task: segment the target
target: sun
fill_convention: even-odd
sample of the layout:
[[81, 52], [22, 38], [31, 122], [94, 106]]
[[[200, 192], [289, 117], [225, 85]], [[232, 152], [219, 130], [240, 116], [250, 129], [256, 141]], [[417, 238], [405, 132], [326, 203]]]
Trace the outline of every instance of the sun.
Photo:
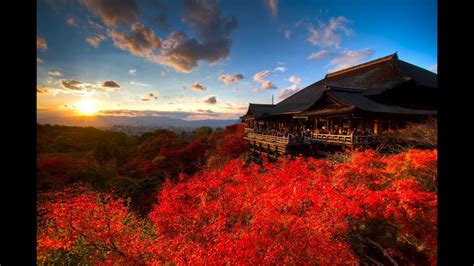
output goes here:
[[76, 107], [80, 114], [82, 115], [89, 116], [93, 115], [98, 112], [98, 108], [96, 102], [92, 100], [88, 99], [84, 99], [86, 100], [82, 100], [76, 104]]

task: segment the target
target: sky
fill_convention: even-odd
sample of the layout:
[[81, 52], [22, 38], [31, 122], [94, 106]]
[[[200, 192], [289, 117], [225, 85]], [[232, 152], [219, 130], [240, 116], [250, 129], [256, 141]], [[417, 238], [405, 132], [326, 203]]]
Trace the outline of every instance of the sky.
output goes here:
[[40, 123], [43, 119], [62, 118], [71, 119], [94, 116], [163, 116], [188, 120], [211, 119], [235, 119], [246, 113], [249, 102], [271, 104], [273, 95], [275, 104], [324, 77], [328, 73], [379, 58], [397, 52], [400, 59], [437, 73], [437, 2], [429, 0], [361, 0], [292, 1], [276, 0], [231, 0], [227, 1], [199, 0], [37, 0], [37, 118]]

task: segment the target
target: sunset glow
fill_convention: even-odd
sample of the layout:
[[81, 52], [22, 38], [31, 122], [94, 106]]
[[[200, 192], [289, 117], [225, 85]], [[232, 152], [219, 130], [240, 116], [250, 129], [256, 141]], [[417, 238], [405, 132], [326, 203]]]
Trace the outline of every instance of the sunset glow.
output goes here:
[[86, 100], [82, 100], [76, 104], [76, 107], [80, 115], [89, 116], [95, 115], [98, 111], [97, 105], [95, 101], [88, 99], [84, 99]]
[[417, 5], [401, 4], [397, 1], [363, 1], [356, 4], [352, 1], [324, 1], [320, 3], [267, 0], [238, 2], [209, 0], [163, 1], [114, 1], [112, 6], [101, 0], [71, 1], [66, 5], [59, 1], [38, 0], [37, 37], [37, 97], [39, 123], [76, 125], [85, 123], [79, 116], [97, 117], [89, 120], [90, 126], [107, 124], [112, 127], [110, 117], [127, 116], [127, 122], [121, 120], [120, 124], [138, 125], [142, 117], [164, 117], [181, 121], [198, 120], [217, 120], [228, 121], [221, 125], [232, 124], [246, 113], [249, 102], [264, 104], [278, 103], [323, 78], [328, 73], [359, 64], [397, 52], [403, 60], [434, 72], [437, 68], [437, 15], [436, 1], [420, 0]]

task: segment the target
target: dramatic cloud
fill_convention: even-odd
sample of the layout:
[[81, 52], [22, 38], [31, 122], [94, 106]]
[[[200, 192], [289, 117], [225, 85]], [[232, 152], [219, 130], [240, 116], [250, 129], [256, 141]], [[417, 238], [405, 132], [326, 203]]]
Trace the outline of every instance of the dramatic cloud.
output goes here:
[[150, 84], [143, 83], [131, 81], [130, 83], [133, 85], [143, 86], [145, 87], [149, 87], [152, 85]]
[[216, 97], [214, 96], [212, 96], [204, 100], [205, 103], [210, 104], [216, 104], [217, 102]]
[[194, 83], [190, 85], [191, 89], [192, 89], [196, 91], [205, 91], [207, 90], [206, 87], [201, 84], [198, 83]]
[[230, 33], [236, 28], [237, 24], [235, 17], [222, 17], [217, 5], [217, 1], [212, 0], [208, 1], [189, 0], [184, 2], [184, 7], [182, 20], [196, 30], [201, 41], [194, 38], [188, 38], [185, 32], [174, 32], [170, 34], [163, 44], [164, 48], [161, 55], [156, 58], [158, 62], [172, 67], [176, 70], [182, 72], [187, 73], [194, 69], [197, 65], [198, 60], [205, 60], [212, 64], [216, 63], [225, 58], [230, 54], [230, 49], [232, 42], [230, 38]]
[[37, 37], [37, 48], [44, 50], [47, 50], [48, 46], [47, 48], [47, 44], [44, 38], [40, 37]]
[[293, 75], [289, 77], [288, 81], [295, 84], [299, 84], [301, 82], [301, 78], [297, 77]]
[[277, 67], [273, 70], [276, 71], [280, 72], [284, 72], [288, 69], [287, 68], [283, 67]]
[[[115, 46], [136, 56], [140, 56], [175, 69], [180, 72], [187, 73], [193, 70], [197, 65], [199, 60], [204, 60], [211, 64], [217, 63], [229, 55], [232, 42], [230, 35], [237, 25], [235, 17], [222, 17], [216, 0], [203, 1], [197, 0], [184, 0], [182, 21], [196, 31], [195, 38], [188, 37], [186, 33], [179, 31], [172, 32], [166, 39], [161, 40], [150, 27], [146, 27], [138, 22], [140, 15], [137, 5], [134, 0], [119, 1], [109, 0], [80, 0], [86, 7], [98, 16], [110, 27], [107, 34]], [[166, 22], [166, 9], [159, 4], [153, 2], [154, 9], [158, 8], [162, 14], [152, 20], [158, 19], [157, 23]], [[96, 48], [103, 39], [96, 37], [90, 37], [89, 43]], [[131, 30], [127, 31], [126, 28], [117, 29], [117, 24], [131, 25]], [[98, 30], [103, 32], [99, 24], [89, 21]]]
[[334, 54], [326, 50], [320, 50], [322, 51], [314, 52], [308, 56], [307, 60], [316, 60], [324, 58]]
[[294, 94], [302, 89], [302, 88], [298, 86], [295, 84], [292, 85], [286, 88], [279, 91], [277, 97], [281, 100], [286, 98]]
[[263, 81], [261, 84], [261, 88], [264, 89], [275, 89], [277, 88], [275, 84], [274, 84], [270, 81]]
[[47, 73], [49, 74], [47, 75], [54, 76], [62, 76], [62, 73], [58, 71], [51, 71]]
[[244, 78], [242, 74], [228, 74], [226, 75], [220, 75], [218, 78], [218, 80], [220, 80], [224, 82], [226, 84], [232, 84], [236, 83]]
[[278, 15], [278, 0], [264, 0], [266, 6], [270, 11], [272, 16], [275, 17]]
[[354, 51], [348, 50], [350, 51], [346, 51], [339, 55], [330, 62], [330, 65], [334, 66], [334, 68], [330, 69], [329, 72], [333, 72], [347, 68], [364, 62], [368, 60], [372, 57], [375, 52], [373, 49], [364, 49], [362, 50]]
[[315, 29], [311, 24], [307, 26], [309, 33], [308, 41], [314, 45], [328, 47], [332, 47], [339, 48], [342, 33], [347, 36], [351, 34], [352, 30], [347, 27], [347, 25], [350, 21], [346, 18], [342, 16], [338, 16], [340, 17], [330, 18], [329, 24], [320, 23], [320, 27]]
[[266, 70], [259, 72], [254, 75], [253, 80], [257, 82], [263, 82], [263, 79], [267, 76], [273, 71], [270, 70]]
[[121, 88], [121, 86], [115, 81], [105, 81], [99, 84], [100, 87], [108, 91], [113, 91]]
[[132, 30], [130, 34], [128, 34], [114, 30], [113, 30], [108, 34], [112, 39], [115, 46], [134, 55], [152, 59], [156, 57], [155, 54], [154, 49], [159, 50], [162, 48], [162, 44], [161, 40], [157, 37], [152, 29], [145, 26], [139, 23], [132, 24]]
[[437, 64], [434, 65], [429, 67], [429, 70], [433, 72], [436, 72], [437, 74]]
[[41, 64], [45, 62], [42, 60], [43, 59], [38, 58], [37, 59], [37, 64]]
[[89, 36], [90, 37], [86, 38], [86, 42], [88, 43], [95, 48], [98, 48], [101, 42], [107, 39], [104, 35], [98, 34], [99, 35]]
[[130, 69], [128, 73], [130, 75], [135, 75], [136, 73], [136, 69]]
[[79, 0], [85, 6], [92, 12], [99, 17], [109, 26], [114, 26], [119, 24], [123, 24], [127, 25], [133, 23], [139, 19], [139, 9], [137, 4], [135, 0], [123, 0], [119, 1], [113, 0]]
[[67, 22], [69, 25], [78, 26], [77, 20], [73, 17], [69, 17], [67, 20]]

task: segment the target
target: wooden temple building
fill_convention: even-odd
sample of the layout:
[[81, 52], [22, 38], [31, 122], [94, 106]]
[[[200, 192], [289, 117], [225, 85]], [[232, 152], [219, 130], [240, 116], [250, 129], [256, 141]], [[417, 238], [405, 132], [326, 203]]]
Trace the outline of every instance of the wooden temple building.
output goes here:
[[314, 152], [327, 151], [365, 146], [375, 146], [380, 133], [402, 127], [408, 122], [422, 121], [437, 115], [437, 74], [400, 60], [396, 53], [391, 55], [335, 72], [327, 74], [323, 79], [314, 83], [276, 104], [260, 104], [250, 103], [247, 113], [240, 118], [246, 123], [245, 139], [250, 149], [255, 152], [276, 156], [283, 154], [289, 154], [300, 153], [304, 150]]

